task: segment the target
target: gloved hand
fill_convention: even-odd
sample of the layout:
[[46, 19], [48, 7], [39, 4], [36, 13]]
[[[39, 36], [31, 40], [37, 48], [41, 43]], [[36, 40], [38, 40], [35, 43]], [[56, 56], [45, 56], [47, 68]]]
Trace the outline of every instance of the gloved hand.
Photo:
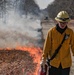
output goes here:
[[41, 67], [44, 69], [45, 69], [45, 65], [46, 61], [42, 60], [40, 63]]
[[39, 71], [39, 75], [46, 75], [47, 73], [47, 68], [46, 61], [42, 60], [40, 63], [41, 67]]

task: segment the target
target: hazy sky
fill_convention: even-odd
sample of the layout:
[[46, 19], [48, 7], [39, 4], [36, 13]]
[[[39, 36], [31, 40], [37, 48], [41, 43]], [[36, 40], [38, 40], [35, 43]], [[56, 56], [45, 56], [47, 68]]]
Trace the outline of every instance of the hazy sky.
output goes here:
[[37, 4], [39, 5], [40, 9], [43, 9], [47, 7], [48, 5], [49, 4], [55, 0], [36, 0]]

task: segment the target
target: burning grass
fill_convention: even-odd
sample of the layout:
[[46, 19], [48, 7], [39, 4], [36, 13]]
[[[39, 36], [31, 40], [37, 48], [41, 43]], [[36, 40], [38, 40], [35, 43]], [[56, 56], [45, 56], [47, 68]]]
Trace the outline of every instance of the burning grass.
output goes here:
[[15, 49], [7, 50], [8, 49], [4, 50], [6, 49], [0, 50], [0, 75], [37, 75], [39, 65], [40, 59], [41, 56], [38, 56], [42, 54], [41, 53], [40, 51], [35, 51], [40, 49], [35, 48], [30, 48], [26, 47], [24, 50], [21, 46], [19, 49]]

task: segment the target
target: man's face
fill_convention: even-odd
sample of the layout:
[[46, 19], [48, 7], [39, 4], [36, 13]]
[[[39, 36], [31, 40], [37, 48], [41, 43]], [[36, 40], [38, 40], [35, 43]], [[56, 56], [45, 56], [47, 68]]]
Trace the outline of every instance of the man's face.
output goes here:
[[67, 26], [68, 22], [58, 22], [60, 28], [63, 29]]

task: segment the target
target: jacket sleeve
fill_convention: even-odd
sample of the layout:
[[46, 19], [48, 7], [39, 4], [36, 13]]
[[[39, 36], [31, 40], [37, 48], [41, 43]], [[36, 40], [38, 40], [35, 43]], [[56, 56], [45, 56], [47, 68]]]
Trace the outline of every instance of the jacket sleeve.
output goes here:
[[71, 49], [74, 57], [74, 32], [72, 31], [71, 43]]
[[50, 53], [51, 47], [51, 36], [52, 34], [50, 29], [47, 34], [46, 40], [45, 41], [43, 50], [42, 59], [43, 60], [45, 61], [48, 56], [48, 53]]

